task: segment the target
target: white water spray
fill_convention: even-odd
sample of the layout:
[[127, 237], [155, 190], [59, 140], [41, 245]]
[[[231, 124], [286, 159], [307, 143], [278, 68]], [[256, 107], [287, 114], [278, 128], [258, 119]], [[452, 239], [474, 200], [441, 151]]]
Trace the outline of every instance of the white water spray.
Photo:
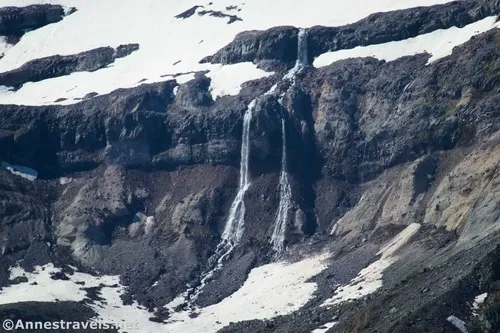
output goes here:
[[[274, 222], [273, 232], [271, 238], [271, 243], [276, 255], [278, 256], [283, 252], [289, 211], [292, 205], [292, 196], [287, 167], [287, 151], [286, 128], [286, 121], [284, 111], [284, 106], [282, 102], [282, 97], [279, 101], [283, 108], [282, 125], [282, 153], [280, 179], [279, 185], [280, 195], [280, 200], [277, 215]], [[298, 43], [297, 58], [295, 66], [285, 76], [284, 80], [291, 80], [292, 84], [289, 89], [295, 85], [295, 76], [308, 64], [307, 43], [307, 34], [305, 30], [301, 29], [298, 35]]]

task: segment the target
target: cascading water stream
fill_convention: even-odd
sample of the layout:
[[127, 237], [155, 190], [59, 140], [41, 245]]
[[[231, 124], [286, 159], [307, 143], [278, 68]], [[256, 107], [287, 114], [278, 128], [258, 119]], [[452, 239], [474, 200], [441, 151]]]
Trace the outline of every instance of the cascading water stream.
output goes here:
[[241, 153], [240, 172], [238, 192], [231, 206], [228, 218], [222, 237], [222, 242], [228, 243], [234, 246], [240, 241], [243, 234], [244, 226], [244, 219], [245, 211], [244, 196], [250, 185], [249, 172], [249, 148], [250, 124], [252, 116], [252, 112], [256, 104], [256, 100], [253, 100], [250, 104], [244, 116], [243, 125], [242, 144]]
[[[287, 150], [286, 129], [285, 108], [282, 101], [282, 97], [279, 100], [283, 110], [282, 119], [282, 153], [280, 179], [279, 183], [280, 199], [277, 215], [274, 222], [273, 232], [271, 238], [271, 242], [276, 258], [283, 252], [286, 233], [286, 228], [288, 220], [288, 214], [292, 204], [292, 196], [287, 167]], [[285, 76], [286, 81], [291, 79], [292, 83], [289, 89], [295, 85], [295, 76], [308, 64], [307, 45], [307, 34], [305, 30], [301, 29], [298, 35], [298, 43], [297, 58], [295, 66]]]
[[216, 272], [222, 268], [223, 263], [226, 258], [233, 250], [236, 245], [240, 242], [244, 229], [245, 207], [244, 198], [247, 191], [250, 186], [249, 167], [249, 150], [250, 126], [253, 110], [256, 104], [256, 98], [249, 105], [243, 119], [242, 143], [241, 150], [240, 169], [238, 191], [236, 196], [232, 203], [221, 241], [218, 245], [215, 252], [209, 260], [209, 269], [203, 272], [199, 285], [195, 288], [188, 291], [190, 305], [198, 298], [206, 285], [207, 281], [211, 279]]
[[282, 154], [280, 178], [279, 186], [280, 190], [280, 199], [278, 211], [276, 218], [274, 222], [274, 227], [271, 239], [271, 243], [274, 251], [278, 254], [284, 250], [284, 245], [286, 229], [286, 224], [288, 220], [288, 213], [291, 206], [292, 193], [287, 170], [287, 157], [286, 148], [287, 144], [286, 137], [286, 122], [283, 116], [282, 123]]

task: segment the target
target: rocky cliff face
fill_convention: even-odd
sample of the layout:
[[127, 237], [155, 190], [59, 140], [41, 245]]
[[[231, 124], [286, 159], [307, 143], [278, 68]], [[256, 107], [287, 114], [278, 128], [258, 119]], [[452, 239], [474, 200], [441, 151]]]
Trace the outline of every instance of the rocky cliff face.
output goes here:
[[69, 15], [77, 10], [74, 8], [65, 8], [59, 5], [52, 5], [46, 4], [44, 5], [32, 5], [24, 7], [4, 7], [0, 8], [0, 36], [5, 36], [6, 40], [8, 44], [16, 44], [23, 35], [28, 31], [37, 29], [49, 24], [56, 23], [63, 19], [65, 15]]
[[[0, 105], [0, 160], [37, 169], [39, 178], [33, 182], [0, 168], [0, 243], [2, 247], [0, 286], [14, 285], [8, 269], [19, 261], [26, 270], [51, 262], [68, 269], [68, 264], [84, 271], [119, 276], [126, 289], [124, 304], [138, 303], [150, 311], [151, 322], [166, 320], [172, 312], [158, 310], [186, 290], [186, 285], [198, 285], [223, 232], [237, 188], [244, 113], [252, 101], [256, 101], [250, 126], [250, 169], [251, 185], [245, 196], [245, 236], [205, 287], [195, 305], [206, 306], [220, 302], [241, 288], [252, 268], [274, 261], [269, 241], [279, 199], [278, 187], [282, 148], [281, 118], [287, 113], [288, 163], [292, 195], [287, 224], [284, 259], [294, 262], [322, 250], [330, 253], [325, 269], [311, 280], [318, 284], [315, 294], [299, 310], [270, 319], [241, 321], [227, 325], [222, 332], [309, 332], [334, 320], [327, 332], [458, 332], [446, 318], [453, 314], [465, 321], [471, 332], [498, 332], [500, 189], [500, 30], [493, 29], [454, 49], [452, 55], [428, 64], [429, 54], [409, 56], [389, 62], [372, 58], [345, 59], [319, 69], [308, 65], [295, 76], [293, 85], [285, 86], [282, 76], [297, 58], [298, 28], [281, 27], [241, 33], [233, 42], [203, 61], [227, 64], [251, 61], [276, 70], [276, 75], [245, 83], [238, 95], [212, 99], [209, 76], [198, 71], [193, 80], [179, 85], [175, 80], [143, 85], [98, 96], [90, 95], [77, 104], [36, 106]], [[315, 27], [308, 30], [310, 60], [327, 51], [404, 39], [451, 26], [462, 26], [500, 12], [500, 2], [477, 0], [372, 15], [357, 23], [339, 28]], [[137, 45], [98, 49], [75, 55], [39, 59], [11, 72], [0, 74], [1, 79], [13, 86], [79, 71], [95, 71], [136, 50]], [[67, 320], [71, 316], [50, 303], [27, 306], [19, 311], [8, 305], [0, 307], [3, 317], [21, 318], [54, 311]], [[361, 270], [386, 259], [391, 261], [383, 273], [383, 287], [363, 294], [371, 277]], [[409, 226], [418, 226], [408, 246], [384, 257], [384, 245], [397, 243]], [[350, 302], [328, 303], [358, 276]], [[16, 29], [39, 26], [56, 20], [48, 14], [45, 20], [24, 19]], [[478, 307], [476, 316], [470, 309], [475, 296], [488, 292], [485, 303]], [[70, 302], [68, 306], [90, 310], [83, 304]], [[5, 22], [5, 34], [14, 25]], [[81, 312], [82, 319], [92, 316], [88, 312]], [[274, 94], [265, 94], [276, 83]], [[50, 13], [57, 9], [42, 7]]]

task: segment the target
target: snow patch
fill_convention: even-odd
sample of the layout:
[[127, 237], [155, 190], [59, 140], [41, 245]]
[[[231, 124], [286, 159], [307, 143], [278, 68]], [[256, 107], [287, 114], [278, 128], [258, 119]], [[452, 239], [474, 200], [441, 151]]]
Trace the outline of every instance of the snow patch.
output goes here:
[[[119, 276], [95, 276], [75, 271], [73, 275], [65, 274], [70, 280], [52, 280], [51, 275], [62, 271], [51, 263], [43, 266], [36, 266], [34, 272], [27, 272], [19, 266], [10, 267], [10, 281], [20, 277], [26, 277], [29, 281], [2, 288], [0, 292], [0, 305], [21, 302], [54, 302], [71, 301], [78, 302], [88, 299], [85, 288], [100, 287], [100, 296], [102, 300], [87, 303], [99, 316], [89, 321], [100, 321], [116, 325], [120, 332], [159, 332], [162, 328], [160, 324], [149, 321], [151, 314], [135, 302], [130, 305], [123, 305], [121, 297], [127, 289], [119, 283]], [[148, 330], [141, 330], [144, 326]]]
[[453, 315], [447, 318], [448, 323], [449, 322], [456, 327], [463, 333], [468, 333], [465, 322]]
[[73, 180], [72, 178], [66, 177], [60, 177], [59, 180], [60, 185], [66, 185], [72, 182]]
[[14, 89], [15, 88], [3, 85], [0, 85], [0, 93], [7, 93], [13, 91]]
[[174, 332], [194, 333], [203, 332], [215, 332], [230, 323], [256, 319], [269, 319], [277, 316], [289, 314], [300, 309], [310, 300], [317, 288], [316, 283], [306, 281], [318, 274], [326, 268], [323, 262], [327, 257], [326, 255], [319, 255], [295, 263], [289, 264], [282, 262], [269, 264], [253, 269], [242, 287], [236, 292], [219, 303], [198, 310], [198, 316], [194, 318], [189, 318], [190, 312], [174, 313], [166, 326], [167, 330]]
[[214, 101], [219, 97], [226, 95], [238, 95], [242, 87], [240, 86], [245, 82], [269, 76], [275, 74], [272, 72], [266, 72], [257, 68], [252, 62], [245, 62], [236, 64], [219, 66], [211, 71], [207, 75], [211, 80], [210, 92]]
[[[53, 280], [50, 275], [62, 271], [51, 264], [35, 267], [34, 272], [27, 272], [19, 266], [11, 267], [10, 272], [10, 280], [25, 276], [28, 281], [3, 288], [0, 292], [0, 304], [5, 304], [28, 301], [46, 302], [67, 301], [81, 301], [87, 298], [84, 288], [102, 286], [100, 296], [103, 300], [94, 302], [89, 305], [98, 315], [99, 321], [111, 323], [129, 323], [136, 327], [127, 329], [128, 332], [154, 333], [163, 332], [205, 333], [215, 332], [230, 323], [256, 319], [267, 319], [292, 313], [305, 305], [313, 295], [317, 288], [316, 283], [308, 282], [310, 278], [320, 273], [326, 267], [323, 261], [329, 256], [319, 255], [291, 264], [283, 262], [269, 264], [253, 269], [242, 287], [232, 295], [216, 304], [197, 310], [198, 315], [192, 319], [189, 312], [173, 313], [166, 325], [150, 321], [152, 314], [136, 303], [124, 305], [121, 299], [127, 288], [120, 285], [118, 276], [94, 276], [79, 272], [67, 276], [70, 280]], [[172, 309], [185, 299], [180, 298], [170, 303]]]
[[484, 293], [475, 297], [474, 302], [474, 309], [478, 309], [481, 304], [484, 303], [484, 302], [488, 295], [488, 293]]
[[331, 328], [337, 324], [337, 322], [329, 322], [331, 323], [327, 323], [316, 329], [311, 332], [312, 333], [325, 333]]
[[[209, 16], [194, 15], [186, 19], [176, 19], [176, 15], [199, 4], [196, 0], [176, 1], [154, 0], [143, 1], [127, 0], [0, 0], [0, 6], [22, 6], [41, 3], [55, 3], [68, 7], [74, 7], [78, 10], [61, 21], [27, 33], [0, 61], [0, 72], [13, 70], [34, 59], [56, 55], [70, 55], [105, 46], [116, 47], [121, 44], [138, 43], [141, 49], [126, 57], [116, 60], [112, 66], [90, 73], [82, 72], [32, 83], [26, 83], [17, 91], [4, 92], [0, 93], [0, 104], [23, 104], [27, 105], [70, 104], [78, 102], [91, 91], [102, 95], [117, 89], [135, 87], [144, 78], [150, 83], [165, 81], [163, 73], [182, 73], [202, 71], [220, 71], [220, 66], [207, 63], [199, 64], [200, 60], [215, 53], [233, 40], [239, 32], [253, 30], [264, 30], [276, 26], [292, 25], [299, 27], [309, 27], [314, 25], [337, 26], [357, 21], [373, 13], [419, 6], [427, 6], [449, 2], [451, 0], [384, 0], [368, 2], [364, 0], [338, 0], [284, 1], [254, 0], [239, 4], [238, 16], [243, 20], [232, 24]], [[226, 87], [222, 80], [214, 87], [216, 95], [222, 92], [231, 93], [244, 79], [250, 80], [256, 77], [245, 77], [236, 71], [237, 82], [231, 79]], [[219, 9], [234, 5], [233, 0], [222, 0], [216, 4]], [[252, 73], [263, 74], [254, 67]]]
[[6, 162], [1, 162], [1, 166], [5, 168], [13, 174], [19, 176], [28, 180], [33, 181], [37, 179], [38, 177], [38, 172], [35, 170], [31, 168], [25, 166], [17, 165], [12, 165]]
[[413, 237], [417, 233], [421, 226], [419, 223], [413, 223], [406, 228], [392, 239], [389, 243], [380, 250], [377, 255], [381, 256], [379, 259], [360, 271], [356, 277], [347, 285], [337, 288], [335, 295], [331, 298], [326, 300], [321, 306], [333, 306], [344, 302], [362, 298], [378, 290], [382, 285], [382, 278], [384, 270], [396, 262], [398, 258], [395, 253]]
[[154, 216], [148, 216], [146, 219], [144, 228], [145, 232], [146, 235], [150, 234], [153, 229], [155, 224], [155, 220]]
[[492, 29], [499, 26], [496, 23], [496, 16], [492, 16], [460, 28], [454, 27], [447, 29], [443, 29], [404, 40], [366, 46], [360, 46], [352, 49], [348, 49], [325, 53], [321, 55], [314, 60], [313, 64], [316, 68], [327, 66], [337, 61], [350, 58], [369, 57], [373, 57], [381, 60], [392, 61], [405, 56], [409, 56], [426, 52], [432, 55], [428, 62], [431, 63], [437, 60], [452, 54], [453, 48], [462, 44], [468, 41], [474, 36]]
[[477, 316], [477, 312], [482, 304], [483, 304], [488, 295], [488, 293], [484, 293], [475, 297], [472, 307], [472, 311], [474, 316]]
[[[4, 287], [0, 292], [0, 304], [7, 304], [21, 302], [30, 302], [28, 301], [41, 302], [72, 301], [78, 302], [87, 298], [84, 288], [97, 287], [102, 284], [111, 286], [119, 283], [119, 276], [94, 276], [84, 273], [76, 272], [72, 275], [67, 275], [70, 280], [52, 280], [51, 275], [55, 273], [61, 272], [61, 268], [55, 268], [53, 264], [49, 264], [42, 266], [36, 266], [33, 272], [27, 272], [19, 266], [10, 267], [10, 273], [9, 280], [14, 280], [20, 277], [26, 277], [29, 281]], [[83, 285], [77, 283], [85, 283]]]

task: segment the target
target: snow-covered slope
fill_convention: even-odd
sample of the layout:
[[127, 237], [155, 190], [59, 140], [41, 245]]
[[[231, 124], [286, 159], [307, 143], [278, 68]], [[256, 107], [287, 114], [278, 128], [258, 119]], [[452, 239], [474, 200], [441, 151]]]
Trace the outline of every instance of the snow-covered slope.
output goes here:
[[439, 30], [426, 34], [400, 41], [396, 41], [382, 44], [378, 44], [325, 53], [315, 59], [314, 66], [319, 67], [327, 66], [336, 61], [349, 58], [364, 57], [374, 57], [382, 60], [391, 61], [404, 56], [408, 56], [420, 53], [428, 53], [433, 56], [429, 59], [429, 63], [450, 55], [452, 52], [453, 48], [464, 43], [474, 36], [494, 28], [500, 28], [500, 23], [496, 23], [496, 17], [492, 16], [466, 26], [462, 28], [453, 27], [448, 29]]
[[[55, 100], [66, 99], [57, 103], [68, 104], [77, 102], [88, 93], [95, 92], [102, 94], [108, 93], [118, 88], [131, 87], [144, 83], [158, 82], [173, 78], [175, 74], [204, 70], [213, 70], [215, 78], [223, 76], [224, 80], [214, 80], [214, 96], [237, 93], [242, 82], [268, 75], [251, 64], [238, 64], [225, 71], [217, 65], [199, 64], [200, 59], [212, 54], [230, 42], [238, 32], [257, 29], [267, 29], [274, 26], [287, 25], [306, 27], [316, 25], [335, 26], [354, 22], [372, 13], [449, 2], [445, 0], [406, 0], [402, 1], [388, 0], [374, 2], [362, 0], [349, 1], [337, 0], [293, 1], [274, 1], [256, 0], [244, 2], [229, 0], [210, 2], [172, 0], [168, 1], [156, 0], [110, 0], [104, 1], [88, 0], [1, 0], [0, 6], [21, 6], [39, 3], [60, 4], [69, 7], [75, 7], [79, 10], [58, 23], [27, 33], [18, 44], [8, 50], [0, 62], [0, 72], [12, 70], [33, 59], [59, 54], [69, 55], [104, 46], [116, 47], [121, 44], [139, 43], [140, 50], [106, 68], [92, 73], [80, 72], [35, 83], [27, 83], [16, 92], [3, 91], [0, 97], [0, 104], [24, 104], [28, 105], [55, 104]], [[196, 11], [211, 10], [238, 16], [241, 20], [228, 25], [228, 19], [196, 14], [184, 19], [175, 17], [198, 4]], [[192, 75], [176, 77], [179, 83], [191, 79]], [[223, 75], [229, 71], [239, 75]]]

